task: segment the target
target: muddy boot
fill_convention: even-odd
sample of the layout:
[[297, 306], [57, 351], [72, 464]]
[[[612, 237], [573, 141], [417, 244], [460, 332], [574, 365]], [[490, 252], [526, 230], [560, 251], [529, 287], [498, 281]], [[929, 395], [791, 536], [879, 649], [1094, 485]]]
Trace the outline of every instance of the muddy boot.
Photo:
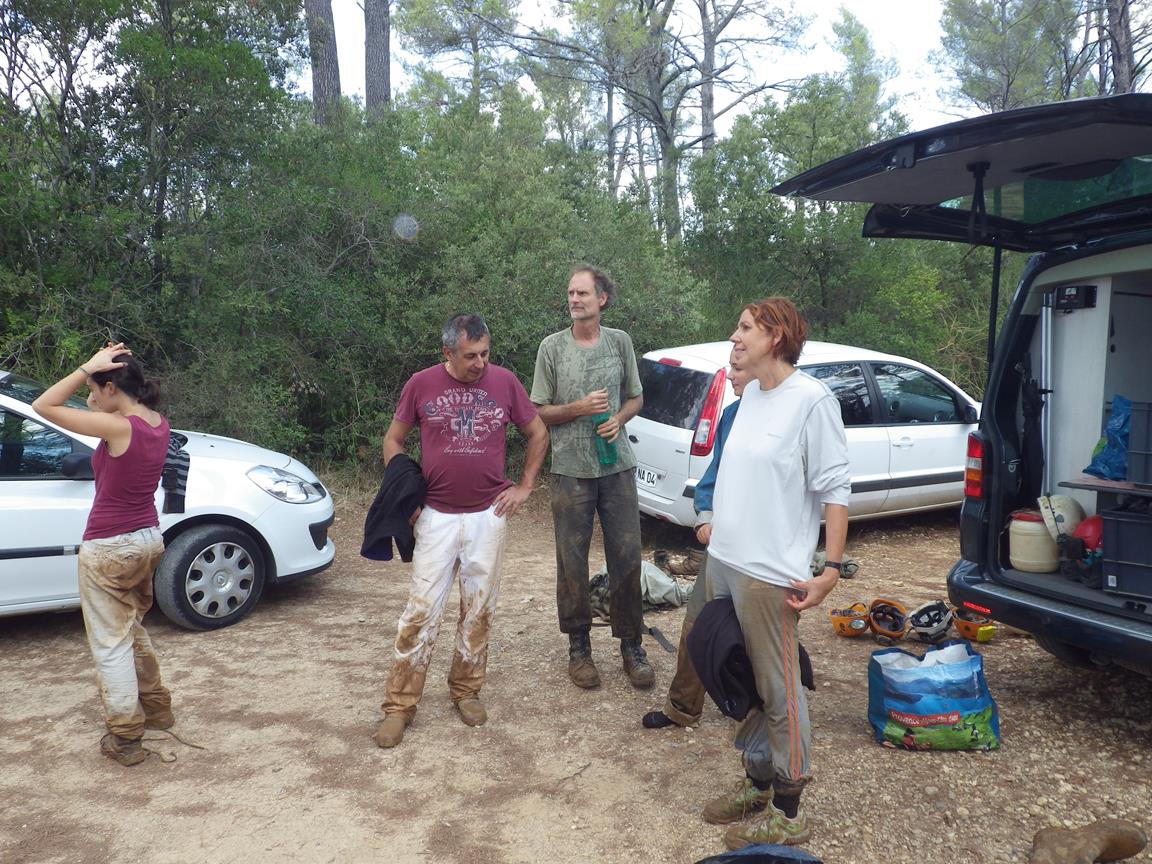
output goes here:
[[670, 563], [666, 569], [669, 574], [675, 576], [694, 576], [698, 575], [704, 558], [704, 550], [691, 547], [689, 547], [687, 554], [681, 562]]
[[455, 706], [463, 722], [467, 725], [473, 727], [483, 725], [487, 719], [487, 714], [482, 702], [477, 698], [473, 697], [462, 699], [456, 702]]
[[130, 739], [124, 738], [109, 732], [101, 738], [100, 747], [103, 754], [124, 766], [132, 766], [143, 762], [148, 756], [148, 751], [144, 750], [139, 739]]
[[166, 730], [171, 728], [175, 723], [174, 713], [169, 709], [153, 714], [146, 714], [145, 719], [145, 729], [154, 730]]
[[1067, 829], [1055, 827], [1041, 829], [1034, 837], [1029, 864], [1091, 864], [1116, 861], [1133, 857], [1143, 850], [1147, 843], [1147, 837], [1141, 828], [1130, 821], [1115, 819], [1104, 819], [1076, 829]]
[[600, 677], [592, 658], [589, 632], [587, 630], [569, 634], [570, 646], [569, 653], [570, 657], [568, 671], [570, 679], [579, 687], [586, 689], [594, 688], [600, 686]]
[[386, 715], [383, 721], [379, 724], [374, 737], [378, 746], [382, 748], [393, 748], [402, 742], [408, 721], [402, 713], [392, 713]]
[[638, 689], [646, 689], [651, 687], [655, 680], [654, 671], [649, 662], [639, 639], [621, 639], [621, 652], [623, 659], [623, 667], [632, 685]]

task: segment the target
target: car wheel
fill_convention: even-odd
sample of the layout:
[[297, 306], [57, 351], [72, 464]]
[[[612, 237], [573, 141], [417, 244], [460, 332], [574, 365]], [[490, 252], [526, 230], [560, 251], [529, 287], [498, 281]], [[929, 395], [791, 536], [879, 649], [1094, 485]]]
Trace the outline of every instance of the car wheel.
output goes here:
[[258, 603], [265, 581], [264, 558], [258, 543], [248, 534], [238, 528], [222, 525], [199, 525], [177, 536], [168, 547], [156, 572], [154, 581], [156, 601], [165, 615], [178, 625], [195, 630], [218, 629], [235, 623], [247, 615]]
[[1061, 661], [1070, 665], [1085, 668], [1101, 668], [1098, 664], [1091, 661], [1089, 652], [1085, 649], [1045, 636], [1032, 634], [1037, 645]]

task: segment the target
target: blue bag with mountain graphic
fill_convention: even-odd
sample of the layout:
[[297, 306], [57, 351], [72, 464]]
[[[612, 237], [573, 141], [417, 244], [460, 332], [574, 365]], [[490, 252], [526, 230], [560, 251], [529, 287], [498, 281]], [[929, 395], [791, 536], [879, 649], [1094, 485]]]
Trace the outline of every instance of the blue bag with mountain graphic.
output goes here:
[[899, 648], [877, 650], [871, 656], [868, 675], [869, 691], [868, 717], [877, 741], [885, 745], [910, 750], [992, 750], [1000, 748], [998, 710], [985, 680], [982, 657], [967, 641], [953, 640], [931, 648], [921, 657]]

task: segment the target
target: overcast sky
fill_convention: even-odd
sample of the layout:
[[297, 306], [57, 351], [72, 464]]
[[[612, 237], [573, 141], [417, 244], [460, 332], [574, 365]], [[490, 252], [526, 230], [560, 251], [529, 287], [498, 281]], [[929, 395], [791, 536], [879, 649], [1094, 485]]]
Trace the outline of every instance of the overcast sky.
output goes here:
[[[811, 50], [778, 57], [765, 64], [759, 77], [765, 80], [784, 80], [839, 67], [839, 57], [828, 43], [832, 37], [831, 24], [839, 18], [839, 8], [847, 8], [870, 32], [876, 52], [897, 61], [900, 75], [889, 84], [889, 91], [900, 98], [899, 109], [910, 118], [914, 129], [923, 128], [956, 119], [960, 116], [955, 109], [942, 104], [937, 94], [942, 85], [928, 58], [928, 53], [940, 46], [940, 0], [803, 0], [796, 4], [815, 19], [805, 39]], [[331, 0], [336, 24], [342, 91], [363, 98], [364, 84], [363, 54], [364, 44], [363, 12], [358, 0]], [[394, 61], [393, 86], [403, 86], [403, 72]], [[300, 86], [307, 92], [310, 86], [306, 75]], [[522, 11], [532, 5], [530, 0], [522, 4]]]

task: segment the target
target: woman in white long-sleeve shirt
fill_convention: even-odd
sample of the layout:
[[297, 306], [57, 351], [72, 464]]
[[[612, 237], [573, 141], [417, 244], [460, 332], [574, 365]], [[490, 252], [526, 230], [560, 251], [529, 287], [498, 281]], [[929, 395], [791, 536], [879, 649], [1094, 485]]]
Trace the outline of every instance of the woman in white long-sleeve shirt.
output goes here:
[[[800, 807], [800, 795], [809, 778], [810, 732], [806, 700], [799, 676], [797, 624], [802, 611], [819, 605], [838, 582], [847, 529], [847, 507], [851, 485], [846, 440], [838, 402], [826, 385], [795, 368], [807, 334], [807, 325], [792, 301], [774, 296], [745, 307], [732, 337], [734, 364], [753, 373], [728, 438], [716, 484], [709, 562], [709, 597], [732, 597], [764, 708], [750, 712], [737, 731], [735, 746], [742, 751], [746, 774], [733, 791], [707, 803], [704, 818], [716, 824], [734, 823], [724, 836], [731, 850], [753, 843], [803, 843], [811, 836], [806, 815]], [[819, 538], [821, 517], [825, 520], [827, 566], [814, 578], [808, 567]], [[741, 821], [760, 812], [756, 821]]]

